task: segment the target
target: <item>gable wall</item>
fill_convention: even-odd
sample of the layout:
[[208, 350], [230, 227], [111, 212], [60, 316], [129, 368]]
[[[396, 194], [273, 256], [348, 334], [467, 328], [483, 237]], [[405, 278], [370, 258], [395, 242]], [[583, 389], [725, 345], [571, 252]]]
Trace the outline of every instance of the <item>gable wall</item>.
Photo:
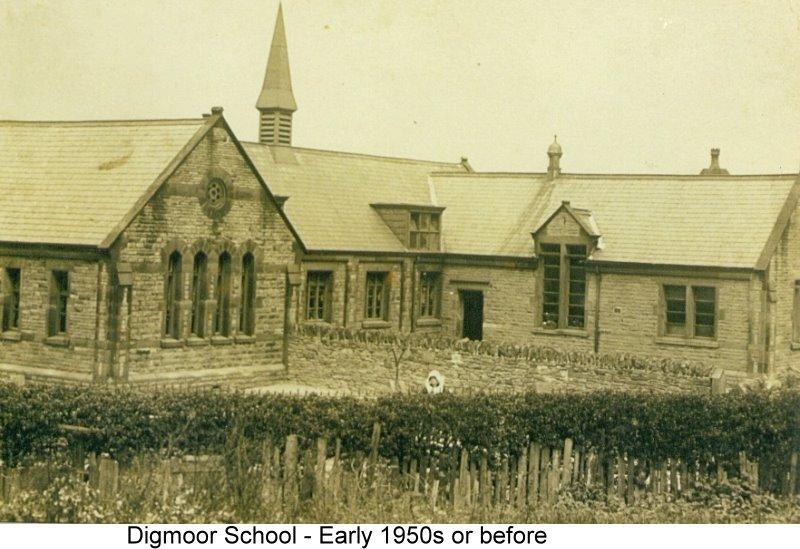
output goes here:
[[[120, 354], [119, 374], [133, 381], [152, 381], [182, 379], [204, 370], [203, 381], [212, 380], [215, 375], [224, 378], [249, 376], [259, 368], [276, 369], [282, 361], [286, 269], [295, 259], [293, 236], [226, 132], [221, 128], [214, 128], [196, 148], [136, 217], [123, 234], [118, 244], [117, 256], [120, 263], [131, 263], [133, 270], [130, 317], [121, 321], [128, 324], [130, 341]], [[208, 255], [209, 297], [214, 297], [218, 256], [225, 249], [232, 255], [231, 330], [233, 336], [225, 340], [209, 337], [210, 317], [206, 337], [201, 340], [189, 340], [192, 259], [196, 250], [202, 248]], [[183, 295], [181, 327], [182, 336], [177, 344], [162, 337], [165, 312], [164, 289], [167, 257], [173, 248], [183, 252]], [[249, 249], [256, 253], [256, 329], [255, 342], [238, 334], [241, 264], [242, 255]], [[233, 199], [230, 211], [220, 219], [213, 219], [202, 211], [200, 197], [205, 194], [204, 178], [211, 169], [225, 171], [232, 182]]]

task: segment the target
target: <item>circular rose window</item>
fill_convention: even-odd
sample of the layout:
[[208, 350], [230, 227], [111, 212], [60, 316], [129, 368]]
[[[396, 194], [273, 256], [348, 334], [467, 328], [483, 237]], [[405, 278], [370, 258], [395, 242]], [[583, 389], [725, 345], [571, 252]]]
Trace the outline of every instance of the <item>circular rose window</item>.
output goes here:
[[221, 209], [226, 205], [227, 199], [227, 189], [223, 181], [215, 179], [208, 184], [207, 191], [208, 206], [216, 210]]

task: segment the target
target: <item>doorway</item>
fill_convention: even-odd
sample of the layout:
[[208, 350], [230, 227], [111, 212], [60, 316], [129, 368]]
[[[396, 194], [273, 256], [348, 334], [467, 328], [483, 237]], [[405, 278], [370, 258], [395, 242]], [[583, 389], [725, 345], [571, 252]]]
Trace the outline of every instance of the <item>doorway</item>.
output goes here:
[[461, 305], [462, 321], [462, 332], [461, 337], [467, 338], [471, 340], [481, 340], [483, 328], [483, 292], [475, 290], [460, 290], [459, 293]]

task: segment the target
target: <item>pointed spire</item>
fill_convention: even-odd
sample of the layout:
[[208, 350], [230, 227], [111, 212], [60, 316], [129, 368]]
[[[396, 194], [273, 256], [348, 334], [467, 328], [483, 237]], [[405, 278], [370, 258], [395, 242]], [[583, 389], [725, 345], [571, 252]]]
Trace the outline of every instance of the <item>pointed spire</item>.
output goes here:
[[292, 112], [296, 111], [297, 107], [292, 89], [288, 56], [288, 52], [283, 19], [282, 6], [279, 5], [263, 86], [256, 105], [258, 110], [277, 109]]

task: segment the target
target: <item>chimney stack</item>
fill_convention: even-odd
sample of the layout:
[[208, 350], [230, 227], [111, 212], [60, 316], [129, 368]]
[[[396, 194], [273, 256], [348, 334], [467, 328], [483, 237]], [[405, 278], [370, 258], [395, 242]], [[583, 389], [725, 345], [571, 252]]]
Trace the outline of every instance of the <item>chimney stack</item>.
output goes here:
[[719, 164], [720, 148], [711, 148], [711, 159], [709, 168], [703, 169], [700, 173], [700, 175], [729, 175], [729, 173], [726, 169], [722, 169]]

